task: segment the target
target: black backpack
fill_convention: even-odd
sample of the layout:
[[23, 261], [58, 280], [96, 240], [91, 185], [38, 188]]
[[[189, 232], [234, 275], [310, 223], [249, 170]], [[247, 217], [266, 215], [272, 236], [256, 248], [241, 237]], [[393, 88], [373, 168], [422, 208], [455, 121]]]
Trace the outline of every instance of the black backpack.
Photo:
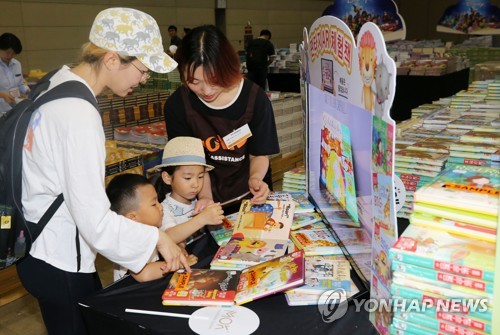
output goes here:
[[54, 70], [41, 79], [39, 83], [33, 88], [28, 98], [20, 102], [3, 116], [0, 119], [0, 213], [1, 217], [0, 226], [0, 270], [15, 263], [27, 255], [32, 244], [40, 234], [42, 230], [63, 202], [63, 194], [59, 195], [47, 210], [38, 223], [27, 222], [23, 216], [21, 199], [22, 193], [22, 151], [25, 138], [32, 113], [42, 105], [53, 100], [72, 97], [86, 100], [98, 109], [98, 105], [96, 99], [87, 86], [78, 81], [67, 81], [53, 88], [36, 100], [41, 93], [47, 90], [50, 84], [50, 78], [58, 70]]

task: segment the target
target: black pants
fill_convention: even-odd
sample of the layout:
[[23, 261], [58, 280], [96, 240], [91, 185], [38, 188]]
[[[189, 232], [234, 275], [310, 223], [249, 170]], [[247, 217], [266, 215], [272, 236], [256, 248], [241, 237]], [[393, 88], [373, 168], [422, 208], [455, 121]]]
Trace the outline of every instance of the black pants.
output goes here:
[[77, 302], [82, 298], [88, 296], [98, 290], [103, 289], [97, 272], [93, 273], [77, 273], [67, 272], [54, 267], [43, 261], [29, 255], [17, 265], [17, 271], [22, 283], [28, 292], [34, 296], [38, 301], [44, 322], [49, 335], [80, 335], [87, 334], [86, 328]]
[[254, 69], [252, 70], [248, 70], [247, 76], [246, 77], [258, 85], [264, 90], [266, 90], [266, 84], [267, 76], [268, 72], [267, 69]]

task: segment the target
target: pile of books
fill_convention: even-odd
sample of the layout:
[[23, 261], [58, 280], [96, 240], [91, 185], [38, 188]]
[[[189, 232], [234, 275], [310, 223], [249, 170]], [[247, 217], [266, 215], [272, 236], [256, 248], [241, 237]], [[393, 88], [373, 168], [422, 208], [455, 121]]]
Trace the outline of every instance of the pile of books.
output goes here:
[[408, 303], [417, 301], [421, 307], [424, 303], [427, 308], [415, 308], [409, 311], [402, 308], [394, 312], [393, 328], [415, 333], [433, 334], [439, 331], [444, 331], [456, 334], [491, 334], [491, 314], [493, 307], [493, 286], [495, 267], [496, 233], [499, 214], [500, 169], [466, 165], [455, 165], [447, 168], [429, 184], [415, 191], [414, 213], [410, 217], [410, 224], [389, 252], [389, 257], [392, 263], [393, 277], [391, 288], [393, 299]]
[[406, 191], [406, 198], [402, 209], [398, 213], [398, 217], [403, 217], [407, 218], [412, 213], [413, 203], [413, 195], [416, 190], [430, 181], [441, 172], [448, 157], [447, 153], [407, 149], [396, 151], [395, 164], [395, 172], [404, 184]]
[[472, 130], [460, 136], [460, 142], [450, 145], [450, 157], [447, 164], [462, 164], [483, 166], [490, 167], [500, 167], [500, 132], [485, 132]]
[[302, 165], [302, 167], [298, 167], [291, 170], [285, 172], [283, 176], [282, 186], [282, 190], [286, 192], [306, 192], [306, 180], [305, 169]]

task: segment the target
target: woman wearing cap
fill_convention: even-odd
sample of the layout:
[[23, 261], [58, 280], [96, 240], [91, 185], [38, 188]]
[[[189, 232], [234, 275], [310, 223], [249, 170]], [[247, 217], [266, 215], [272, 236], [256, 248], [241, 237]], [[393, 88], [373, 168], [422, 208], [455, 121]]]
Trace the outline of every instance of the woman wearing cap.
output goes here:
[[[180, 136], [192, 136], [200, 138], [203, 143], [208, 164], [213, 165], [215, 169], [209, 172], [210, 177], [205, 183], [197, 201], [197, 211], [213, 201], [224, 203], [236, 199], [250, 191], [253, 203], [263, 203], [269, 193], [270, 176], [263, 181], [269, 169], [269, 160], [268, 156], [279, 152], [279, 147], [273, 110], [271, 103], [262, 89], [248, 80], [244, 79], [240, 71], [239, 57], [224, 34], [214, 26], [207, 25], [193, 28], [182, 41], [176, 53], [176, 59], [179, 64], [179, 70], [183, 84], [166, 102], [164, 111], [169, 138]], [[239, 201], [232, 201], [235, 206], [225, 212], [238, 211]]]
[[[156, 248], [165, 260], [164, 272], [176, 270], [182, 266], [189, 268], [185, 258], [178, 246], [162, 231], [157, 228], [132, 221], [111, 211], [104, 185], [105, 169], [105, 137], [99, 112], [93, 105], [86, 101], [74, 98], [64, 98], [47, 103], [35, 111], [29, 126], [23, 151], [23, 210], [27, 221], [37, 222], [48, 207], [61, 192], [64, 197], [64, 201], [33, 245], [28, 256], [18, 264], [18, 273], [25, 288], [38, 299], [43, 318], [49, 334], [85, 334], [86, 330], [78, 306], [78, 300], [102, 287], [94, 265], [96, 253], [100, 253], [112, 261], [136, 272], [140, 271]], [[177, 64], [164, 53], [158, 25], [152, 17], [142, 12], [126, 8], [111, 8], [102, 11], [96, 16], [89, 35], [90, 42], [83, 46], [81, 63], [72, 68], [64, 66], [51, 77], [49, 90], [63, 82], [74, 80], [84, 83], [93, 94], [97, 95], [107, 88], [120, 96], [125, 96], [148, 77], [148, 70], [164, 73], [172, 71]]]

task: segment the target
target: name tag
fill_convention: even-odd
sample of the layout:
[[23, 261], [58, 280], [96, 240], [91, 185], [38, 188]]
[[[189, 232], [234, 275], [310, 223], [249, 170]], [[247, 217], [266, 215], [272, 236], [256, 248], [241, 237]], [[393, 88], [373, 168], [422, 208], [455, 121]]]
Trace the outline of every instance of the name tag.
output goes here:
[[246, 124], [241, 127], [235, 130], [229, 134], [223, 137], [223, 139], [226, 145], [229, 149], [231, 149], [242, 142], [248, 138], [252, 136], [252, 134], [248, 125], [249, 124]]

